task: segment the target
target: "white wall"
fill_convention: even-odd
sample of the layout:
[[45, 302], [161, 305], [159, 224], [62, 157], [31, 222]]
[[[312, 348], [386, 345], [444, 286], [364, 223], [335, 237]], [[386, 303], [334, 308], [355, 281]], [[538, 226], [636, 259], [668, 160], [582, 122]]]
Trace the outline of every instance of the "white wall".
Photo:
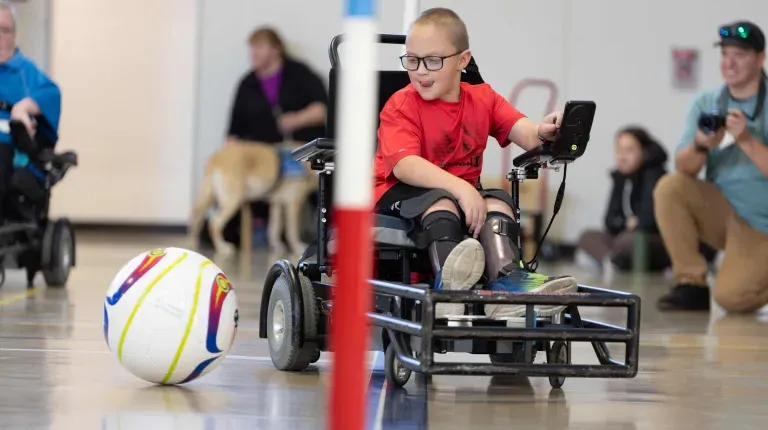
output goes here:
[[192, 171], [196, 70], [197, 7], [193, 0], [174, 0], [129, 2], [121, 0], [68, 0], [55, 3], [53, 10], [52, 74], [62, 88], [63, 100], [60, 148], [78, 151], [80, 163], [58, 187], [53, 194], [52, 211], [58, 215], [66, 215], [77, 221], [159, 223], [186, 224], [189, 215]]
[[17, 32], [17, 44], [26, 56], [33, 60], [38, 66], [44, 70], [48, 69], [50, 61], [50, 36], [51, 0], [27, 0], [22, 2], [14, 3], [18, 15]]
[[[298, 55], [326, 79], [329, 66], [327, 50], [331, 37], [343, 31], [342, 2], [291, 0], [256, 2], [245, 0], [166, 0], [162, 2], [142, 1], [142, 7], [115, 0], [67, 0], [54, 7], [53, 72], [65, 89], [62, 145], [77, 148], [84, 162], [56, 192], [55, 209], [78, 219], [160, 222], [185, 222], [207, 157], [222, 144], [236, 83], [248, 69], [246, 37], [253, 28], [270, 23], [278, 28]], [[527, 78], [546, 78], [558, 83], [558, 107], [569, 99], [593, 99], [599, 105], [590, 147], [583, 159], [569, 167], [566, 201], [550, 236], [573, 242], [584, 227], [600, 227], [609, 189], [608, 171], [612, 164], [614, 132], [630, 122], [644, 125], [673, 151], [692, 92], [671, 88], [671, 49], [676, 46], [701, 49], [701, 87], [719, 84], [718, 51], [713, 46], [719, 24], [744, 17], [754, 18], [768, 30], [768, 21], [759, 20], [768, 13], [768, 4], [759, 0], [712, 3], [703, 8], [700, 1], [558, 0], [539, 2], [527, 0], [422, 0], [422, 8], [445, 5], [457, 11], [468, 24], [472, 49], [485, 79], [506, 97], [518, 82]], [[379, 3], [379, 32], [400, 33], [404, 0], [383, 0]], [[544, 90], [529, 90], [518, 101], [517, 106], [535, 120], [543, 116], [546, 103]], [[491, 146], [485, 161], [487, 174], [502, 176], [500, 150]], [[395, 67], [398, 51], [387, 48], [380, 58], [384, 68]], [[562, 174], [552, 173], [549, 187], [553, 198]], [[114, 118], [118, 113], [129, 121]]]

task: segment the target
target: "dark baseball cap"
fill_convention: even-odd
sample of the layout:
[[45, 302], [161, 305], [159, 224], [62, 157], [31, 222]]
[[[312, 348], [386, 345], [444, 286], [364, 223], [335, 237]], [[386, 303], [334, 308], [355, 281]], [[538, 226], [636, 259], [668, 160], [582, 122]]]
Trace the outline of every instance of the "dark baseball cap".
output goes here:
[[736, 46], [761, 52], [765, 51], [765, 36], [761, 29], [755, 24], [749, 21], [737, 21], [737, 22], [726, 24], [719, 28], [720, 41], [715, 44], [715, 46]]

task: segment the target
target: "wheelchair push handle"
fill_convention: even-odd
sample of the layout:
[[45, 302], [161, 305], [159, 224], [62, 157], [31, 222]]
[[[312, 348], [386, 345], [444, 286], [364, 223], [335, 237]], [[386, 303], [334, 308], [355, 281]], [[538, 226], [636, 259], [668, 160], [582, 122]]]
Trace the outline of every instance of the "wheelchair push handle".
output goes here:
[[[340, 64], [340, 60], [338, 52], [338, 48], [345, 40], [345, 34], [339, 34], [332, 39], [329, 50], [329, 53], [331, 68], [337, 68]], [[378, 37], [379, 43], [384, 44], [405, 45], [406, 35], [384, 34], [379, 34]]]
[[[338, 47], [345, 41], [345, 34], [339, 34], [332, 39], [329, 49], [329, 54], [331, 66], [332, 69], [337, 69], [340, 65], [340, 60], [338, 51]], [[378, 34], [378, 43], [382, 44], [397, 45], [405, 45], [406, 39], [406, 35], [388, 34]], [[465, 69], [466, 71], [470, 72], [479, 73], [479, 69], [473, 57], [471, 57], [469, 63]]]

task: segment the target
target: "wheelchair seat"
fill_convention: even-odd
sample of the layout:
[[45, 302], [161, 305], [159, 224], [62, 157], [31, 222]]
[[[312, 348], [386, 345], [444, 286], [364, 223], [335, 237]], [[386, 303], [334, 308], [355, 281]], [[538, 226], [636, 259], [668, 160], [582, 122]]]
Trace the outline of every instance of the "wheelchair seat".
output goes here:
[[[416, 249], [415, 243], [408, 237], [408, 233], [412, 227], [412, 223], [410, 221], [397, 217], [379, 214], [375, 214], [374, 225], [372, 230], [374, 244], [378, 246], [387, 247], [386, 246], [399, 248]], [[335, 254], [336, 250], [337, 230], [335, 227], [331, 227], [327, 244], [327, 249], [331, 254]]]

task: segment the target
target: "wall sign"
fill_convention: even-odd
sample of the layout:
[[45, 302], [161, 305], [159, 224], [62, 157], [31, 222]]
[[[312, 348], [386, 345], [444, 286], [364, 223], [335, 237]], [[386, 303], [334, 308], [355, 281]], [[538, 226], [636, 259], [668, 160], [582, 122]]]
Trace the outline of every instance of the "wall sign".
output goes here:
[[672, 86], [677, 89], [686, 90], [697, 89], [699, 85], [699, 51], [695, 49], [672, 48]]

